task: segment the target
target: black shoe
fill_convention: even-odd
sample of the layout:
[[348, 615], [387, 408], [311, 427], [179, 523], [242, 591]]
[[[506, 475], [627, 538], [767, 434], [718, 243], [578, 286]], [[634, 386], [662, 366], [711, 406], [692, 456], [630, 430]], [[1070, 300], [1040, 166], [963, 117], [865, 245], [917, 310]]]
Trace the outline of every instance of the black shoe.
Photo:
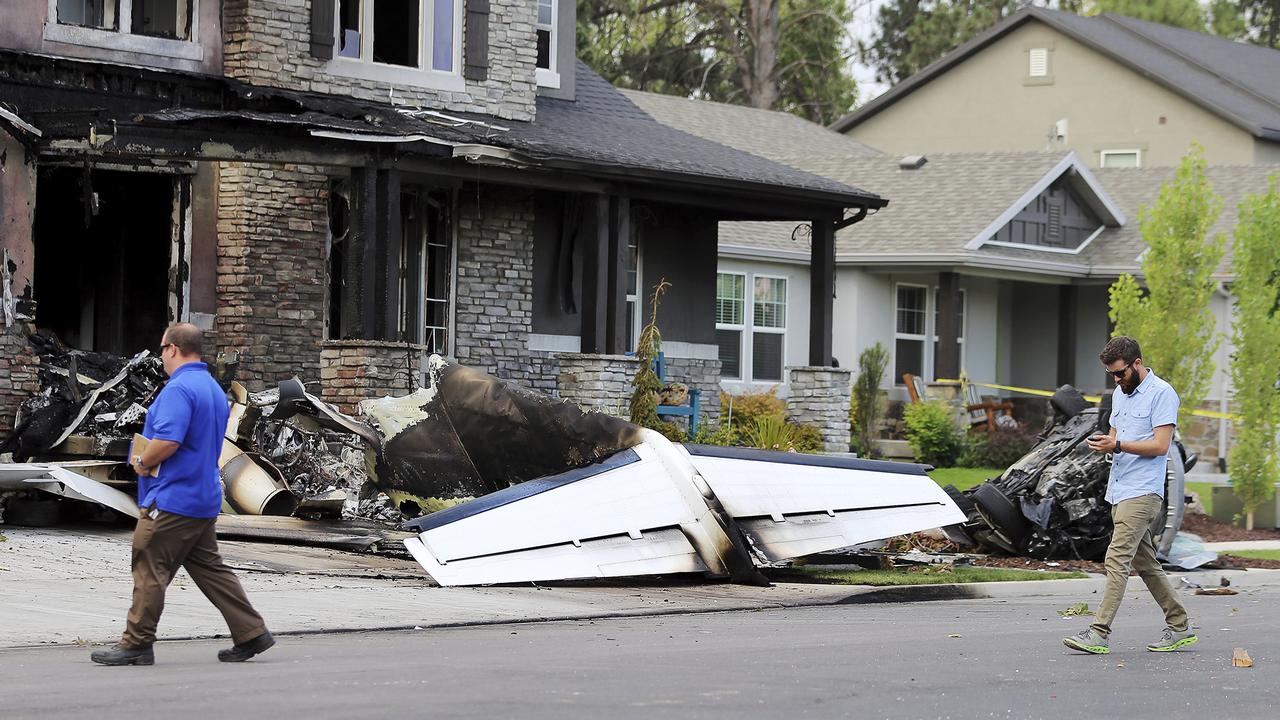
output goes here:
[[269, 632], [264, 633], [244, 643], [219, 651], [218, 656], [219, 661], [226, 662], [243, 662], [271, 648], [276, 642]]
[[113, 666], [130, 665], [154, 665], [155, 659], [152, 647], [140, 648], [129, 648], [117, 643], [111, 650], [95, 651], [91, 653], [91, 660], [96, 663]]

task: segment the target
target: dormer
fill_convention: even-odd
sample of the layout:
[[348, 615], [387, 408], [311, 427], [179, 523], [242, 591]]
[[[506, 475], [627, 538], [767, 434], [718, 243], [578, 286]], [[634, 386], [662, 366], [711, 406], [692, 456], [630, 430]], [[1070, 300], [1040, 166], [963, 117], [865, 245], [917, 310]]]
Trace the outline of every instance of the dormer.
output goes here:
[[539, 95], [570, 100], [574, 99], [574, 71], [576, 63], [576, 0], [534, 0], [537, 4], [535, 78]]

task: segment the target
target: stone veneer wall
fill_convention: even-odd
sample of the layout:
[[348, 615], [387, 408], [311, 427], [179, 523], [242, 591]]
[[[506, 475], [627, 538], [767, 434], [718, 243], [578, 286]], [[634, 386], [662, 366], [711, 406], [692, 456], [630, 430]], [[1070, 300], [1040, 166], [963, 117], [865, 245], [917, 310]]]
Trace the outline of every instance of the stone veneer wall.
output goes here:
[[405, 342], [352, 340], [329, 340], [322, 343], [320, 353], [320, 397], [348, 414], [356, 414], [360, 400], [387, 396], [400, 397], [411, 393], [421, 387], [422, 363], [427, 350], [425, 346]]
[[676, 358], [667, 356], [664, 361], [666, 382], [680, 382], [686, 384], [691, 390], [696, 389], [701, 390], [700, 403], [700, 422], [710, 428], [718, 425], [720, 414], [720, 403], [719, 398], [721, 390], [720, 378], [721, 364], [720, 359]]
[[[531, 121], [535, 113], [536, 3], [531, 0], [490, 0], [488, 78], [480, 82], [466, 80], [463, 91], [450, 91], [334, 75], [326, 69], [333, 61], [319, 59], [310, 54], [310, 11], [313, 0], [223, 0], [224, 72], [228, 76], [251, 84], [355, 97], [384, 102], [393, 96], [399, 104], [422, 105], [437, 109], [483, 113], [516, 120]], [[457, 43], [464, 43], [465, 21]]]
[[824, 449], [829, 452], [848, 452], [850, 445], [850, 426], [848, 415], [850, 406], [852, 373], [850, 369], [822, 367], [789, 367], [788, 371], [790, 380], [787, 401], [788, 411], [797, 422], [818, 427], [823, 437]]
[[592, 410], [623, 418], [629, 417], [630, 396], [633, 390], [633, 382], [638, 366], [638, 359], [632, 356], [574, 353], [558, 354], [560, 369], [557, 383], [561, 399], [574, 403], [584, 410]]
[[532, 191], [486, 185], [466, 185], [459, 193], [455, 306], [456, 334], [450, 349], [459, 362], [526, 387], [550, 393], [556, 388], [559, 363], [550, 353], [535, 353], [528, 350], [528, 337], [532, 329], [533, 255], [534, 205]]
[[239, 379], [253, 389], [274, 386], [278, 381], [297, 375], [307, 382], [320, 379], [320, 343], [323, 339], [328, 217], [328, 177], [315, 166], [224, 163], [219, 164], [218, 194], [215, 347], [218, 351], [234, 350], [240, 353]]
[[0, 328], [0, 440], [13, 428], [15, 414], [21, 402], [39, 391], [38, 372], [40, 360], [28, 342], [25, 334], [16, 325], [9, 328]]

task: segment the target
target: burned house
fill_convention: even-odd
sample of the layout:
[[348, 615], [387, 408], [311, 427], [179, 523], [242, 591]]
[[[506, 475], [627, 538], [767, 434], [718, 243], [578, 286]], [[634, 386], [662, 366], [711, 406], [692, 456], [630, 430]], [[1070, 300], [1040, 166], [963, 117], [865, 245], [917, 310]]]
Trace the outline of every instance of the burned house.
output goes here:
[[788, 371], [815, 390], [807, 411], [842, 418], [848, 403], [848, 372], [830, 368], [835, 232], [886, 203], [878, 196], [661, 125], [575, 59], [575, 3], [532, 0], [21, 0], [6, 4], [0, 24], [0, 226], [4, 300], [0, 360], [0, 432], [9, 428], [18, 402], [36, 388], [29, 332], [50, 331], [72, 347], [128, 355], [154, 345], [167, 322], [186, 319], [212, 331], [217, 349], [240, 353], [239, 379], [252, 391], [296, 374], [347, 411], [361, 398], [408, 392], [418, 385], [430, 352], [606, 412], [623, 408], [635, 360], [626, 356], [645, 319], [647, 290], [662, 278], [672, 283], [660, 312], [668, 376], [717, 393], [720, 375], [714, 319], [717, 223], [729, 220], [781, 220], [812, 225], [809, 363]]

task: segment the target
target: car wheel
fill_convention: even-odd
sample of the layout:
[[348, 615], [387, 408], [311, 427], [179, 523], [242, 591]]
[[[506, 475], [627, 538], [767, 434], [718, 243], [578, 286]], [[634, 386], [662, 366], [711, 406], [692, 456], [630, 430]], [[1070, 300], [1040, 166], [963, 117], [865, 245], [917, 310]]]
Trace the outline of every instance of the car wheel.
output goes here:
[[973, 497], [977, 510], [987, 522], [1013, 545], [1020, 547], [1030, 528], [1029, 523], [1017, 505], [1002, 491], [992, 483], [988, 482], [976, 487]]

